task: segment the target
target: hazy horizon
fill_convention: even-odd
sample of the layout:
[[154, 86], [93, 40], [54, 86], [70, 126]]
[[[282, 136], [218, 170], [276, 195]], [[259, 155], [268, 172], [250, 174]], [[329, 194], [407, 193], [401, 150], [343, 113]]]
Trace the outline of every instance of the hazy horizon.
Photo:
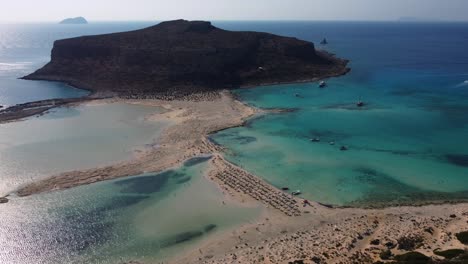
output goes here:
[[468, 8], [468, 1], [462, 0], [372, 0], [293, 0], [289, 1], [279, 0], [257, 0], [253, 2], [245, 0], [227, 0], [222, 2], [215, 0], [174, 0], [170, 1], [132, 0], [121, 0], [117, 1], [107, 0], [94, 1], [90, 0], [73, 1], [69, 0], [47, 0], [30, 2], [32, 0], [17, 0], [13, 2], [4, 3], [0, 5], [0, 22], [57, 22], [70, 17], [82, 16], [91, 21], [101, 22], [108, 21], [158, 21], [178, 19], [219, 21], [224, 20], [251, 21], [255, 20], [266, 21], [278, 20], [327, 21], [456, 21], [468, 21], [468, 17], [465, 12]]

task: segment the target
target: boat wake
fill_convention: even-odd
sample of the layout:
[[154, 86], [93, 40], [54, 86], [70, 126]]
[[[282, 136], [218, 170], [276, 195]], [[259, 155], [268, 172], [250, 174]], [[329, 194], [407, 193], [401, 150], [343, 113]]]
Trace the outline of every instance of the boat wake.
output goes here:
[[468, 80], [465, 80], [465, 81], [457, 85], [456, 87], [467, 87], [468, 85]]

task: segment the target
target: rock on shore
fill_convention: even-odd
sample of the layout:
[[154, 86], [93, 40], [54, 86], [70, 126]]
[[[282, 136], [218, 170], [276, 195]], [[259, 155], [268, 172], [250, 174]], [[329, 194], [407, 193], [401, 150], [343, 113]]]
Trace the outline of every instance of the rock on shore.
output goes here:
[[246, 86], [304, 81], [344, 74], [349, 70], [346, 66], [348, 61], [337, 58], [325, 52], [316, 50], [313, 43], [293, 38], [258, 32], [237, 32], [224, 30], [214, 27], [210, 22], [198, 21], [175, 20], [164, 22], [154, 26], [135, 31], [59, 40], [54, 43], [51, 62], [24, 79], [62, 81], [77, 87], [95, 91], [108, 91], [123, 95], [185, 95], [194, 93]]

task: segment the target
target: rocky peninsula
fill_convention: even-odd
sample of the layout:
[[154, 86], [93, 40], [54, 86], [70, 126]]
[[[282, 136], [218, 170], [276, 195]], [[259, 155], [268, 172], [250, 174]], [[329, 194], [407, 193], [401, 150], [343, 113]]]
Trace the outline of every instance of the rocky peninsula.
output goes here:
[[76, 87], [97, 92], [111, 92], [115, 95], [133, 97], [155, 97], [162, 98], [186, 96], [195, 93], [269, 84], [308, 81], [345, 74], [349, 70], [346, 66], [348, 62], [323, 51], [316, 50], [313, 43], [289, 37], [283, 37], [267, 33], [251, 32], [237, 32], [220, 29], [205, 21], [174, 20], [165, 22], [143, 29], [134, 31], [94, 36], [86, 36], [55, 41], [50, 62], [42, 68], [23, 78], [30, 80], [62, 81]]

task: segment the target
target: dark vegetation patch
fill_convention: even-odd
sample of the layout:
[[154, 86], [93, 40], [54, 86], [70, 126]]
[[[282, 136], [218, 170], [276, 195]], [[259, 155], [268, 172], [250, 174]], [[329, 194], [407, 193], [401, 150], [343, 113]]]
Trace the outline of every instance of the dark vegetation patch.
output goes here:
[[95, 211], [105, 212], [106, 211], [114, 210], [124, 208], [138, 203], [150, 197], [150, 196], [146, 195], [130, 196], [124, 195], [126, 196], [121, 195], [123, 196], [118, 196], [114, 197], [102, 206], [101, 206], [97, 209]]
[[175, 184], [182, 184], [187, 182], [191, 180], [191, 177], [186, 177], [185, 178], [181, 178], [175, 182], [177, 183]]
[[209, 224], [202, 228], [202, 230], [189, 231], [180, 233], [170, 237], [164, 240], [161, 244], [162, 247], [168, 247], [186, 242], [190, 241], [199, 237], [213, 230], [218, 226], [214, 224]]
[[194, 239], [202, 236], [204, 232], [200, 231], [187, 231], [189, 232], [184, 232], [180, 233], [168, 238], [161, 243], [161, 246], [164, 247], [168, 247], [182, 243], [187, 242]]
[[[430, 191], [411, 186], [397, 180], [393, 177], [370, 167], [358, 167], [353, 170], [357, 173], [356, 179], [360, 184], [369, 185], [368, 192], [360, 199], [346, 204], [346, 206], [358, 207], [375, 208], [390, 206], [413, 205], [420, 205], [430, 203], [443, 203], [467, 201], [468, 199], [468, 190], [455, 192], [444, 192]], [[385, 185], [385, 189], [381, 187]]]
[[263, 110], [267, 111], [271, 113], [277, 114], [286, 113], [292, 113], [297, 112], [301, 110], [301, 108], [260, 108]]
[[238, 136], [234, 138], [237, 142], [237, 143], [242, 145], [251, 143], [257, 141], [257, 138], [256, 137], [246, 136]]
[[468, 231], [462, 231], [464, 232], [457, 233], [456, 236], [458, 240], [462, 243], [466, 245], [468, 245]]
[[410, 252], [399, 255], [397, 255], [393, 258], [398, 262], [392, 262], [395, 263], [404, 263], [419, 264], [432, 263], [431, 258], [421, 253], [417, 252]]
[[404, 150], [398, 150], [384, 149], [372, 148], [366, 147], [362, 147], [352, 146], [353, 149], [369, 151], [384, 153], [389, 153], [391, 154], [405, 156], [410, 155], [425, 154], [414, 151]]
[[370, 103], [366, 103], [364, 107], [358, 107], [355, 102], [351, 102], [353, 103], [339, 104], [333, 104], [322, 106], [321, 109], [335, 109], [352, 110], [352, 111], [356, 110], [360, 111], [364, 110], [379, 109], [378, 107], [374, 106], [373, 107]]
[[122, 186], [121, 193], [138, 193], [149, 194], [160, 191], [168, 181], [169, 177], [173, 176], [176, 172], [170, 170], [165, 172], [150, 176], [145, 176], [137, 177], [121, 180], [115, 182], [116, 185]]
[[263, 119], [264, 119], [268, 116], [266, 115], [259, 115], [248, 119], [248, 120], [244, 122], [243, 127], [248, 128], [252, 128], [254, 124], [255, 123], [262, 120]]
[[304, 260], [296, 260], [288, 262], [288, 264], [304, 264], [305, 263]]
[[[174, 171], [171, 171], [169, 172], [168, 173], [172, 179], [178, 179], [183, 178], [187, 176], [185, 173], [182, 173]], [[167, 173], [168, 172], [163, 172], [163, 173]]]
[[424, 240], [423, 237], [422, 237], [418, 235], [412, 235], [408, 236], [404, 236], [397, 239], [398, 245], [398, 249], [410, 251], [420, 247], [422, 244]]
[[209, 232], [213, 230], [218, 226], [214, 224], [210, 224], [204, 227], [204, 232]]
[[189, 167], [197, 165], [209, 160], [210, 158], [211, 160], [211, 156], [204, 156], [202, 157], [195, 157], [188, 160], [184, 162], [183, 166]]
[[447, 259], [452, 259], [461, 255], [465, 253], [465, 250], [461, 249], [450, 249], [442, 251], [434, 250], [434, 254], [441, 256]]
[[379, 257], [383, 260], [388, 260], [393, 256], [392, 252], [388, 249], [384, 250], [382, 250], [379, 255]]
[[449, 162], [455, 165], [464, 167], [468, 167], [468, 155], [452, 154], [447, 154], [446, 156], [445, 154], [445, 159]]
[[310, 138], [317, 138], [315, 137], [321, 138], [322, 141], [341, 141], [349, 138], [352, 136], [349, 134], [328, 130], [309, 130], [308, 133], [307, 137]]

